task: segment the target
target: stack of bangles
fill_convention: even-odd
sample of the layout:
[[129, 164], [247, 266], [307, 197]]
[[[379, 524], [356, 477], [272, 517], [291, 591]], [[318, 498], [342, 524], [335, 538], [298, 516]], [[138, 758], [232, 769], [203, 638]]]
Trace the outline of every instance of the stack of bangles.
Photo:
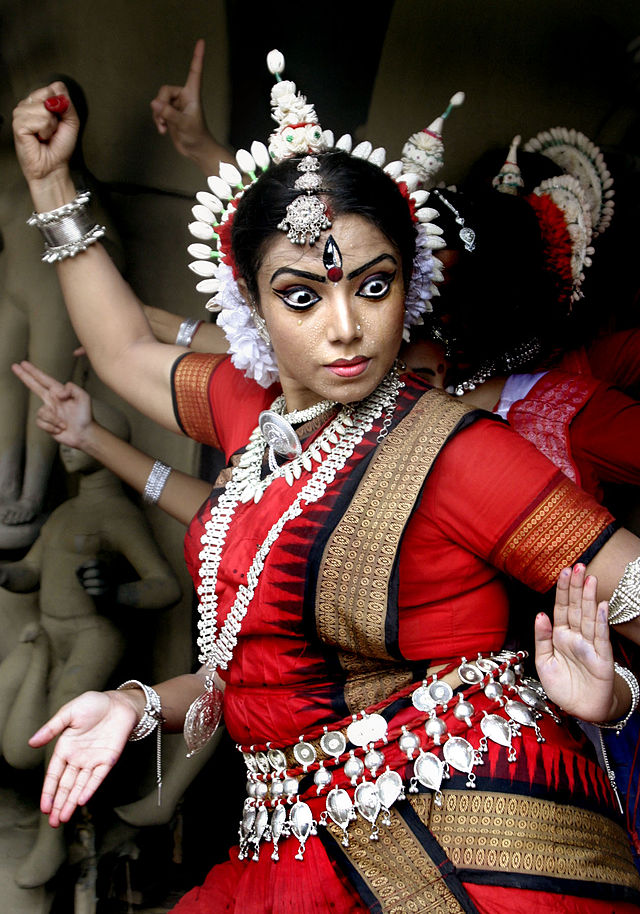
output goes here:
[[640, 615], [640, 556], [634, 560], [628, 563], [622, 577], [617, 585], [609, 602], [609, 611], [608, 618], [609, 624], [619, 624], [631, 621]]
[[106, 228], [94, 222], [89, 213], [90, 191], [82, 191], [77, 193], [73, 201], [46, 213], [33, 213], [27, 221], [28, 225], [37, 227], [43, 236], [45, 245], [42, 260], [48, 263], [55, 263], [83, 252], [92, 244], [98, 241], [106, 232]]
[[157, 735], [156, 760], [157, 806], [161, 806], [162, 777], [161, 754], [161, 733], [163, 718], [160, 698], [155, 689], [137, 680], [128, 680], [118, 686], [118, 690], [140, 689], [144, 693], [146, 701], [142, 716], [130, 734], [129, 741], [135, 742], [143, 739], [155, 731]]

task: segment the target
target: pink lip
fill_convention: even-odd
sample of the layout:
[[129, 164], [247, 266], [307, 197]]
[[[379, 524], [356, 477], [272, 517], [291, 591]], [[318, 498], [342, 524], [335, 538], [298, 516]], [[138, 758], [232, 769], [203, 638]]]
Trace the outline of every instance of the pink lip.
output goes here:
[[349, 378], [356, 377], [363, 373], [370, 363], [370, 359], [362, 356], [351, 359], [338, 359], [326, 366], [331, 371], [340, 377]]

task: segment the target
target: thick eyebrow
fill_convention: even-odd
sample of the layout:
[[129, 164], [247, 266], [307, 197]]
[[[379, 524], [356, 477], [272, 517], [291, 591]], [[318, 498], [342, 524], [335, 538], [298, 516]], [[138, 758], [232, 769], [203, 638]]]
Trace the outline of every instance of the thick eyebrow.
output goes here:
[[356, 277], [371, 267], [386, 259], [390, 259], [397, 267], [397, 261], [395, 257], [389, 253], [384, 253], [349, 273], [346, 278], [350, 280]]
[[302, 278], [308, 279], [317, 282], [326, 282], [326, 277], [308, 272], [294, 269], [295, 268], [284, 267], [276, 270], [272, 276], [270, 282], [271, 284], [279, 276], [283, 274], [287, 274]]

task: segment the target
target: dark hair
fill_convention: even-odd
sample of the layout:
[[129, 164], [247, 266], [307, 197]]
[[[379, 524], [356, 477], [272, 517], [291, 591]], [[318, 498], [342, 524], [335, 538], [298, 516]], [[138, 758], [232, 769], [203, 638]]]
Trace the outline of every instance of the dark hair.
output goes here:
[[504, 356], [535, 337], [540, 339], [544, 348], [549, 348], [558, 310], [552, 278], [544, 268], [542, 237], [534, 210], [523, 198], [486, 189], [470, 195], [439, 191], [452, 204], [463, 219], [465, 226], [475, 231], [475, 249], [467, 252], [459, 236], [461, 226], [455, 222], [456, 215], [438, 200], [433, 203], [438, 209], [447, 247], [459, 252], [459, 262], [451, 269], [451, 281], [441, 289], [441, 296], [433, 300], [434, 318], [444, 326], [444, 333], [452, 342], [453, 378], [457, 367], [461, 376], [466, 376], [488, 360], [500, 361]]
[[[331, 220], [346, 214], [362, 216], [378, 228], [398, 250], [402, 259], [405, 288], [410, 280], [415, 251], [416, 231], [407, 201], [394, 181], [377, 166], [341, 151], [332, 151], [318, 156], [323, 187], [322, 195], [326, 200]], [[257, 275], [269, 240], [280, 233], [278, 226], [286, 214], [286, 208], [301, 192], [294, 187], [295, 180], [300, 177], [297, 167], [301, 157], [294, 157], [269, 168], [240, 198], [231, 231], [231, 242], [237, 270], [247, 284], [251, 294], [257, 297]]]

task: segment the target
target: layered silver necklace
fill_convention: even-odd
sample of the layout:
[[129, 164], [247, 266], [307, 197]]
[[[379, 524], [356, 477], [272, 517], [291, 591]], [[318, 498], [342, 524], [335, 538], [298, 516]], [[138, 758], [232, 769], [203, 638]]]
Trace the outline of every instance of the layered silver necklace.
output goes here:
[[[270, 474], [260, 478], [266, 447], [275, 450], [280, 438], [289, 439], [289, 434], [282, 424], [283, 400], [274, 401], [266, 426], [280, 419], [276, 432], [268, 443], [259, 425], [251, 434], [248, 445], [205, 524], [200, 561], [198, 644], [200, 651], [199, 659], [206, 667], [205, 691], [193, 702], [185, 717], [184, 736], [190, 757], [206, 744], [219, 724], [222, 711], [222, 694], [215, 684], [215, 671], [228, 668], [245, 617], [252, 600], [269, 551], [288, 521], [300, 515], [304, 506], [318, 501], [374, 424], [384, 413], [383, 432], [387, 433], [400, 390], [404, 386], [395, 366], [368, 398], [355, 405], [345, 405], [305, 451], [301, 449], [282, 468], [270, 460]], [[235, 599], [219, 631], [217, 616], [218, 600], [216, 588], [221, 557], [233, 516], [240, 503], [259, 502], [269, 485], [282, 476], [290, 487], [305, 472], [312, 474], [289, 505], [274, 523], [258, 548], [246, 575], [246, 583], [238, 588]], [[325, 401], [311, 408], [317, 416], [328, 410], [333, 404]], [[309, 421], [308, 410], [288, 415], [295, 421]]]

